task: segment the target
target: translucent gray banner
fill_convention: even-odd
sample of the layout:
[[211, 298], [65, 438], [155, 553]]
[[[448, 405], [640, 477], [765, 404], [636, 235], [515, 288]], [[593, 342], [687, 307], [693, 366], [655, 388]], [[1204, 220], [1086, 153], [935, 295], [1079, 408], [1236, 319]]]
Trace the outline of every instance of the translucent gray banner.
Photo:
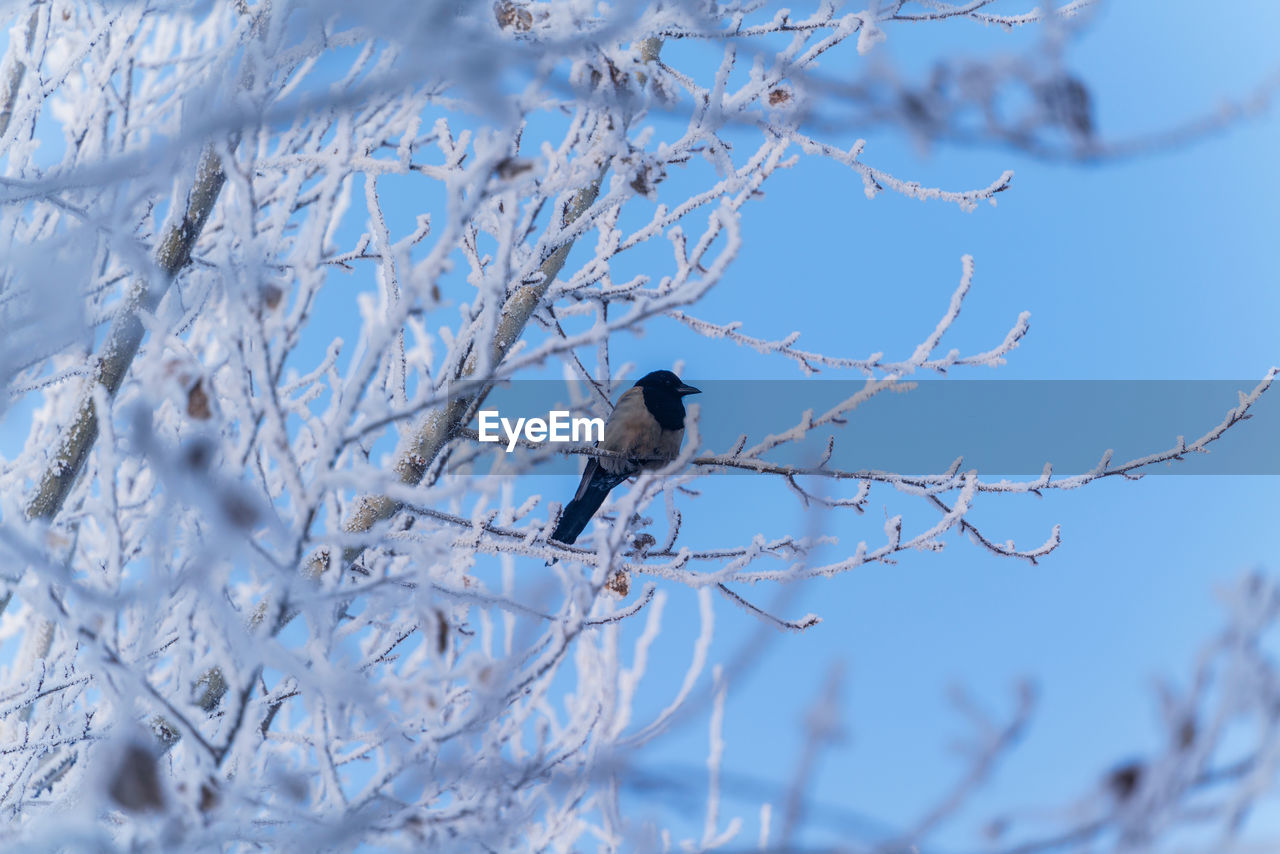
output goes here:
[[[827, 467], [844, 470], [875, 470], [911, 475], [942, 473], [963, 457], [962, 467], [985, 475], [1038, 476], [1048, 462], [1058, 476], [1092, 471], [1109, 449], [1113, 465], [1176, 448], [1180, 435], [1188, 446], [1213, 433], [1257, 386], [1259, 381], [968, 381], [924, 379], [870, 395], [839, 417], [840, 423], [824, 423], [761, 455], [773, 463], [808, 467], [819, 464], [831, 437], [835, 442]], [[564, 383], [525, 380], [494, 388], [483, 405], [490, 442], [478, 443], [479, 415], [467, 424], [470, 439], [449, 463], [452, 473], [577, 473], [583, 457], [565, 450], [591, 444], [581, 430], [576, 444], [571, 437], [571, 418], [608, 417], [609, 409], [593, 389], [588, 406], [571, 407]], [[748, 450], [772, 435], [795, 429], [809, 410], [815, 422], [846, 400], [868, 393], [862, 380], [707, 380], [684, 378], [704, 392], [685, 401], [698, 409], [699, 453], [723, 454], [733, 450], [744, 433]], [[1142, 474], [1280, 474], [1280, 401], [1279, 389], [1263, 394], [1249, 410], [1249, 418], [1234, 424], [1200, 453], [1188, 451], [1183, 460], [1146, 466]], [[509, 436], [520, 418], [550, 420], [556, 411], [567, 442], [529, 441], [541, 431], [521, 429], [519, 443], [508, 454]], [[631, 385], [619, 385], [613, 400]]]

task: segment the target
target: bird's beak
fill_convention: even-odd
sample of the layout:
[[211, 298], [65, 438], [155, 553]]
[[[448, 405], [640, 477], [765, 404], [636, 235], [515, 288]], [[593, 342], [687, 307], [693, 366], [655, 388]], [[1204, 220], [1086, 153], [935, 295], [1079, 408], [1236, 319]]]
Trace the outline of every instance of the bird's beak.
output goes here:
[[695, 387], [687, 385], [681, 385], [676, 390], [681, 397], [696, 394], [700, 394], [701, 390]]

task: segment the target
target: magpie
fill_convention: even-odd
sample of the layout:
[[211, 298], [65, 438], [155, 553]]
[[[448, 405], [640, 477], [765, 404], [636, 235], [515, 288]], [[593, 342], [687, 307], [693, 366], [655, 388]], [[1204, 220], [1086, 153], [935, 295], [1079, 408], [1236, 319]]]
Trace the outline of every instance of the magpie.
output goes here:
[[595, 446], [618, 456], [592, 457], [587, 464], [575, 496], [566, 506], [550, 539], [572, 545], [614, 486], [645, 469], [659, 468], [678, 454], [683, 439], [685, 411], [682, 398], [701, 391], [684, 383], [672, 371], [660, 370], [647, 374], [621, 395], [612, 413], [605, 423], [603, 439]]

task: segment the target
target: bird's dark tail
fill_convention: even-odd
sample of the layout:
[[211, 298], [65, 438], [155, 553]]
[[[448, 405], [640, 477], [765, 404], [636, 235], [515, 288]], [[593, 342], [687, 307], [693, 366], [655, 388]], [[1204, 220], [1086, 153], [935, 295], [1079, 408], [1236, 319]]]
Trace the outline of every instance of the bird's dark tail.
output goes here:
[[573, 544], [613, 488], [627, 478], [624, 474], [609, 474], [597, 467], [589, 481], [580, 488], [576, 497], [567, 504], [551, 538], [566, 544]]

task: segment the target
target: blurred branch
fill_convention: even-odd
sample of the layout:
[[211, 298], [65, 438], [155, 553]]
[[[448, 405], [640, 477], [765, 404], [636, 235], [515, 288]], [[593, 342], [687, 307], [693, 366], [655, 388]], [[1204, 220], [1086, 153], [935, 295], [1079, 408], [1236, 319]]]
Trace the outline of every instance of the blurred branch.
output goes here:
[[[6, 80], [4, 94], [0, 98], [0, 138], [6, 134], [12, 119], [13, 112], [27, 68], [25, 62], [15, 58]], [[29, 56], [33, 47], [39, 23], [41, 9], [45, 4], [45, 0], [34, 0], [31, 12], [25, 28], [25, 54]], [[14, 51], [11, 43], [10, 52]]]
[[171, 283], [190, 262], [192, 249], [206, 223], [225, 181], [220, 156], [213, 146], [207, 146], [201, 155], [181, 218], [169, 226], [156, 250], [155, 261], [159, 275], [150, 283], [143, 277], [134, 281], [123, 304], [119, 309], [97, 360], [96, 372], [81, 398], [75, 419], [64, 432], [61, 442], [40, 479], [38, 488], [28, 501], [26, 512], [29, 519], [52, 520], [61, 509], [73, 485], [78, 478], [98, 435], [98, 418], [92, 392], [93, 385], [102, 385], [110, 396], [115, 396], [145, 335], [142, 315], [153, 311]]

